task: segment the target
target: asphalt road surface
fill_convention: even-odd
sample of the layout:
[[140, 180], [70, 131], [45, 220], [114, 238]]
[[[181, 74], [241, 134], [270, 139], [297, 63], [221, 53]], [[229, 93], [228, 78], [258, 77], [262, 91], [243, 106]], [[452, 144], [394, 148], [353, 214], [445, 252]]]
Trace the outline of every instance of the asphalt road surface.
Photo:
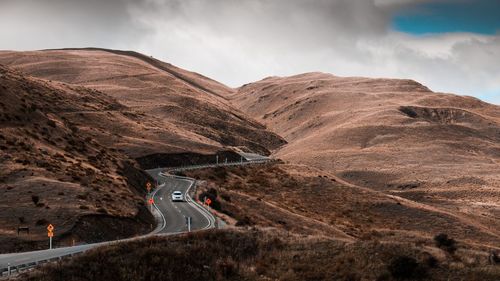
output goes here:
[[[146, 170], [158, 183], [161, 187], [154, 193], [153, 197], [155, 205], [162, 213], [164, 221], [158, 223], [160, 228], [155, 231], [160, 234], [168, 233], [168, 234], [188, 231], [186, 220], [187, 216], [191, 218], [191, 230], [198, 230], [210, 228], [214, 226], [214, 220], [213, 216], [191, 199], [188, 193], [194, 182], [190, 179], [178, 177], [164, 177], [159, 174], [163, 169]], [[185, 202], [173, 202], [171, 199], [171, 194], [175, 191], [181, 191], [184, 195]]]
[[[39, 263], [60, 259], [60, 258], [83, 252], [95, 247], [119, 242], [128, 241], [154, 235], [169, 235], [188, 231], [186, 221], [186, 217], [191, 217], [191, 231], [206, 229], [214, 227], [215, 219], [209, 212], [204, 209], [197, 203], [192, 200], [188, 193], [194, 184], [193, 180], [187, 178], [173, 177], [164, 177], [159, 175], [161, 168], [146, 171], [159, 183], [159, 187], [152, 192], [152, 197], [154, 201], [152, 208], [153, 213], [158, 221], [157, 228], [151, 233], [138, 238], [133, 238], [107, 242], [88, 244], [76, 246], [19, 253], [5, 254], [0, 254], [0, 277], [6, 275], [9, 265], [13, 270], [18, 266], [21, 268], [27, 268], [35, 266]], [[171, 202], [171, 193], [174, 191], [181, 191], [184, 195], [186, 202]]]

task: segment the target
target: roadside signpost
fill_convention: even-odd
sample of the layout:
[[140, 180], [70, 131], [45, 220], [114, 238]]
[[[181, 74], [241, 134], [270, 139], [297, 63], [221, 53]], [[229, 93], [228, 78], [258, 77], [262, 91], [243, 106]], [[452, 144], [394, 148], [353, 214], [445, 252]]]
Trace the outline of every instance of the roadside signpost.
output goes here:
[[152, 213], [153, 208], [153, 204], [154, 202], [153, 198], [150, 198], [148, 201], [148, 202], [150, 205], [150, 210]]
[[49, 240], [49, 249], [52, 249], [52, 239], [54, 235], [53, 230], [54, 232], [54, 226], [51, 224], [50, 223], [47, 227]]
[[188, 227], [188, 232], [192, 231], [191, 230], [191, 222], [192, 218], [190, 217], [185, 217], [186, 221], [187, 229]]
[[147, 181], [146, 188], [148, 192], [148, 194], [151, 190], [151, 184], [152, 183], [148, 182]]
[[206, 204], [210, 206], [210, 205], [212, 202], [210, 198], [206, 198], [205, 201]]

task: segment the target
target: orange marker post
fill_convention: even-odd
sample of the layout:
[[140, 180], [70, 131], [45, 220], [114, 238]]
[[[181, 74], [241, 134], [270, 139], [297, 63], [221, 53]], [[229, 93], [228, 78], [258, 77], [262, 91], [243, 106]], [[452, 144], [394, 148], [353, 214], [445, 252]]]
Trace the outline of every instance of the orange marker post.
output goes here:
[[49, 240], [49, 249], [52, 249], [52, 238], [54, 235], [53, 230], [54, 232], [54, 226], [51, 224], [50, 223], [47, 227]]
[[152, 213], [154, 201], [153, 198], [150, 198], [148, 201], [148, 202], [150, 205], [150, 210]]

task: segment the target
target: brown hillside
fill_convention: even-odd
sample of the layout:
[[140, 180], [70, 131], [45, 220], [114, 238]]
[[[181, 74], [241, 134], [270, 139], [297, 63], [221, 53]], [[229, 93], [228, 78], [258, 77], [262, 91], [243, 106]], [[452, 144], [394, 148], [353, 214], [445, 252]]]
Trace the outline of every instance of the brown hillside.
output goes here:
[[487, 228], [499, 228], [500, 202], [500, 178], [498, 174], [500, 159], [500, 107], [473, 98], [433, 92], [415, 81], [389, 79], [347, 78], [321, 73], [310, 73], [289, 77], [272, 77], [243, 86], [230, 97], [234, 104], [285, 138], [290, 143], [276, 152], [276, 156], [295, 163], [306, 164], [337, 175], [351, 183], [385, 193], [396, 198], [405, 198], [424, 207], [435, 207], [462, 217], [466, 221], [478, 223]]
[[[141, 128], [132, 123], [121, 127], [115, 126], [110, 130], [126, 138], [106, 137], [102, 140], [125, 150], [133, 158], [155, 153], [172, 153], [187, 152], [212, 153], [224, 147], [233, 146], [266, 154], [283, 144], [283, 140], [275, 134], [269, 132], [260, 124], [248, 118], [229, 104], [221, 95], [227, 95], [234, 90], [201, 75], [183, 70], [171, 65], [135, 52], [94, 49], [68, 49], [27, 52], [0, 52], [0, 62], [14, 68], [40, 78], [93, 88], [109, 95], [125, 106], [134, 111], [132, 118], [146, 120]], [[104, 116], [84, 116], [98, 120]]]
[[[99, 91], [32, 78], [0, 66], [0, 194], [0, 251], [28, 250], [46, 245], [46, 228], [49, 222], [56, 226], [56, 245], [85, 241], [99, 241], [149, 232], [153, 219], [144, 207], [142, 190], [147, 178], [126, 155], [100, 142], [95, 136], [102, 136], [101, 127], [113, 124], [135, 123], [124, 106]], [[97, 122], [87, 117], [87, 127], [79, 126], [78, 121], [83, 118], [83, 112], [88, 116], [106, 116]], [[19, 236], [16, 231], [19, 226], [30, 227], [30, 235], [23, 233]]]
[[210, 197], [212, 201], [211, 207], [221, 213], [231, 217], [228, 222], [237, 226], [255, 226], [281, 228], [291, 232], [308, 235], [323, 236], [349, 242], [360, 240], [377, 240], [386, 243], [416, 243], [423, 247], [433, 245], [433, 237], [440, 233], [445, 233], [458, 240], [463, 249], [470, 248], [482, 249], [497, 248], [500, 241], [499, 223], [484, 225], [459, 214], [394, 196], [379, 191], [347, 184], [331, 174], [312, 168], [294, 164], [268, 164], [244, 167], [223, 167], [185, 172], [189, 176], [203, 180], [199, 185], [199, 197]]

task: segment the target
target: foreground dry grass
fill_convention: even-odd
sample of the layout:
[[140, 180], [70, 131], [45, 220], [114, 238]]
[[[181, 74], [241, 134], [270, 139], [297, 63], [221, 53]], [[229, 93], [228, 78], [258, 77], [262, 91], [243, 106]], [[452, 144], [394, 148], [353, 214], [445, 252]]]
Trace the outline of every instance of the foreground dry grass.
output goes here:
[[318, 237], [303, 237], [284, 233], [277, 230], [262, 231], [254, 230], [240, 230], [210, 231], [165, 238], [153, 238], [96, 249], [76, 258], [56, 264], [47, 265], [33, 272], [21, 276], [17, 279], [36, 281], [50, 280], [55, 281], [92, 280], [96, 281], [133, 280], [299, 280], [443, 280], [497, 280], [500, 275], [500, 268], [493, 266], [472, 266], [464, 267], [455, 262], [447, 261], [437, 261], [428, 253], [409, 244], [387, 244], [374, 241], [361, 241], [353, 243], [346, 243]]

